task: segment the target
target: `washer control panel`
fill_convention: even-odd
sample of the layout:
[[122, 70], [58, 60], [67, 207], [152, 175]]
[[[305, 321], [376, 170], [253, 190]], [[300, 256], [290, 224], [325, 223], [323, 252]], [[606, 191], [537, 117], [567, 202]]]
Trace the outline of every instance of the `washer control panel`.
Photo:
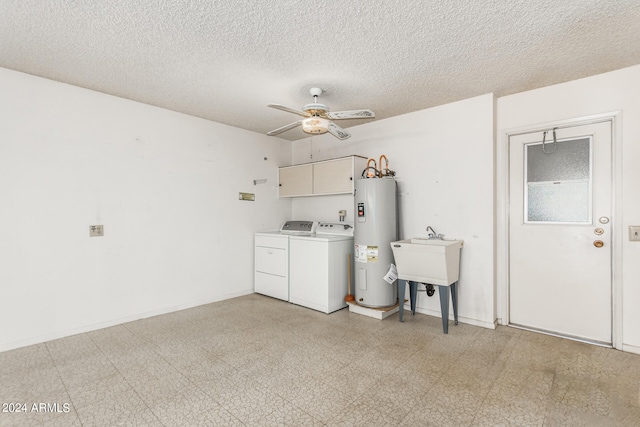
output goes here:
[[317, 221], [287, 221], [281, 226], [280, 232], [284, 234], [291, 234], [308, 235], [315, 234], [318, 223]]
[[332, 235], [349, 236], [353, 236], [354, 231], [354, 227], [353, 223], [344, 222], [332, 223], [326, 222], [328, 223], [320, 222], [315, 234], [320, 235]]

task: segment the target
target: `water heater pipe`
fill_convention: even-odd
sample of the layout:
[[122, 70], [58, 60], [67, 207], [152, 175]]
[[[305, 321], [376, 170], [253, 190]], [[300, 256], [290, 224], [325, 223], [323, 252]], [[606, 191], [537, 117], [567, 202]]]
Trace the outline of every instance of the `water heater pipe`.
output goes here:
[[[383, 153], [380, 157], [379, 162], [380, 169], [379, 171], [379, 175], [380, 177], [389, 175], [389, 163], [388, 158]], [[383, 158], [385, 161], [385, 167], [383, 170]]]

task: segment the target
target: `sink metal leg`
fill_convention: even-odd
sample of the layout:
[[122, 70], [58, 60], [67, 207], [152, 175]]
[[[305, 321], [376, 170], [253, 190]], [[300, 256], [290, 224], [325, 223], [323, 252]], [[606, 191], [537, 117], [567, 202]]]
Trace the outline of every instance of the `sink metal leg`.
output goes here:
[[[455, 325], [458, 325], [457, 294], [457, 281], [452, 284], [447, 286], [442, 286], [438, 285], [442, 319], [443, 330], [444, 334], [448, 334], [449, 295], [451, 295]], [[404, 302], [407, 283], [409, 286], [411, 313], [415, 316], [417, 297], [417, 290], [418, 284], [417, 282], [402, 280], [398, 279], [399, 320], [400, 322], [404, 322], [403, 313], [404, 315]]]
[[457, 283], [459, 282], [454, 282], [451, 286], [450, 284], [453, 309], [455, 324], [456, 325], [458, 325], [458, 321], [457, 300]]
[[440, 300], [441, 310], [443, 329], [444, 334], [448, 334], [448, 323], [449, 301], [449, 286], [438, 286], [439, 290], [439, 294]]
[[413, 315], [415, 315], [416, 310], [417, 294], [418, 283], [413, 281], [409, 281], [410, 293], [410, 303], [412, 314]]
[[398, 279], [398, 283], [397, 285], [398, 289], [399, 315], [399, 322], [403, 322], [404, 303], [405, 295], [406, 282], [407, 281]]

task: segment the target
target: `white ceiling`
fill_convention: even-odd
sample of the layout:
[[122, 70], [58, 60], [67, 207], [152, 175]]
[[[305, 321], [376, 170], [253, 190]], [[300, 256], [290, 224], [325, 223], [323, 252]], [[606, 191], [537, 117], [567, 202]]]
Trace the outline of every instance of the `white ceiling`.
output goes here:
[[[0, 0], [0, 66], [263, 133], [300, 119], [292, 114], [266, 107], [274, 102], [298, 109], [312, 100], [307, 90], [318, 85], [327, 92], [319, 99], [334, 111], [367, 108], [374, 110], [378, 120], [491, 92], [501, 96], [584, 77], [640, 63], [640, 0], [378, 0], [356, 1], [334, 0], [108, 0]], [[282, 133], [280, 137], [295, 140], [307, 136], [298, 129]], [[351, 120], [337, 122], [346, 128], [366, 121]]]

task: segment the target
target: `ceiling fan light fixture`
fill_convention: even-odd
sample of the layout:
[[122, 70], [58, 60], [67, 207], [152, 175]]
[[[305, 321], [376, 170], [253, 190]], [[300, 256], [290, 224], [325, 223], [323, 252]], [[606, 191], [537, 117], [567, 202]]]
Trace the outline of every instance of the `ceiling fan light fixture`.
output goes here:
[[347, 139], [352, 135], [333, 122], [333, 120], [375, 118], [375, 113], [370, 110], [355, 110], [330, 112], [328, 105], [318, 103], [318, 96], [324, 92], [319, 88], [311, 88], [310, 93], [314, 98], [313, 103], [307, 104], [300, 110], [291, 108], [278, 104], [268, 104], [269, 107], [298, 115], [305, 118], [268, 132], [267, 135], [271, 136], [275, 136], [281, 133], [301, 126], [303, 131], [308, 134], [315, 135], [329, 133], [341, 141]]
[[311, 134], [322, 134], [328, 131], [329, 124], [329, 120], [317, 116], [313, 116], [302, 120], [302, 128], [304, 132]]

